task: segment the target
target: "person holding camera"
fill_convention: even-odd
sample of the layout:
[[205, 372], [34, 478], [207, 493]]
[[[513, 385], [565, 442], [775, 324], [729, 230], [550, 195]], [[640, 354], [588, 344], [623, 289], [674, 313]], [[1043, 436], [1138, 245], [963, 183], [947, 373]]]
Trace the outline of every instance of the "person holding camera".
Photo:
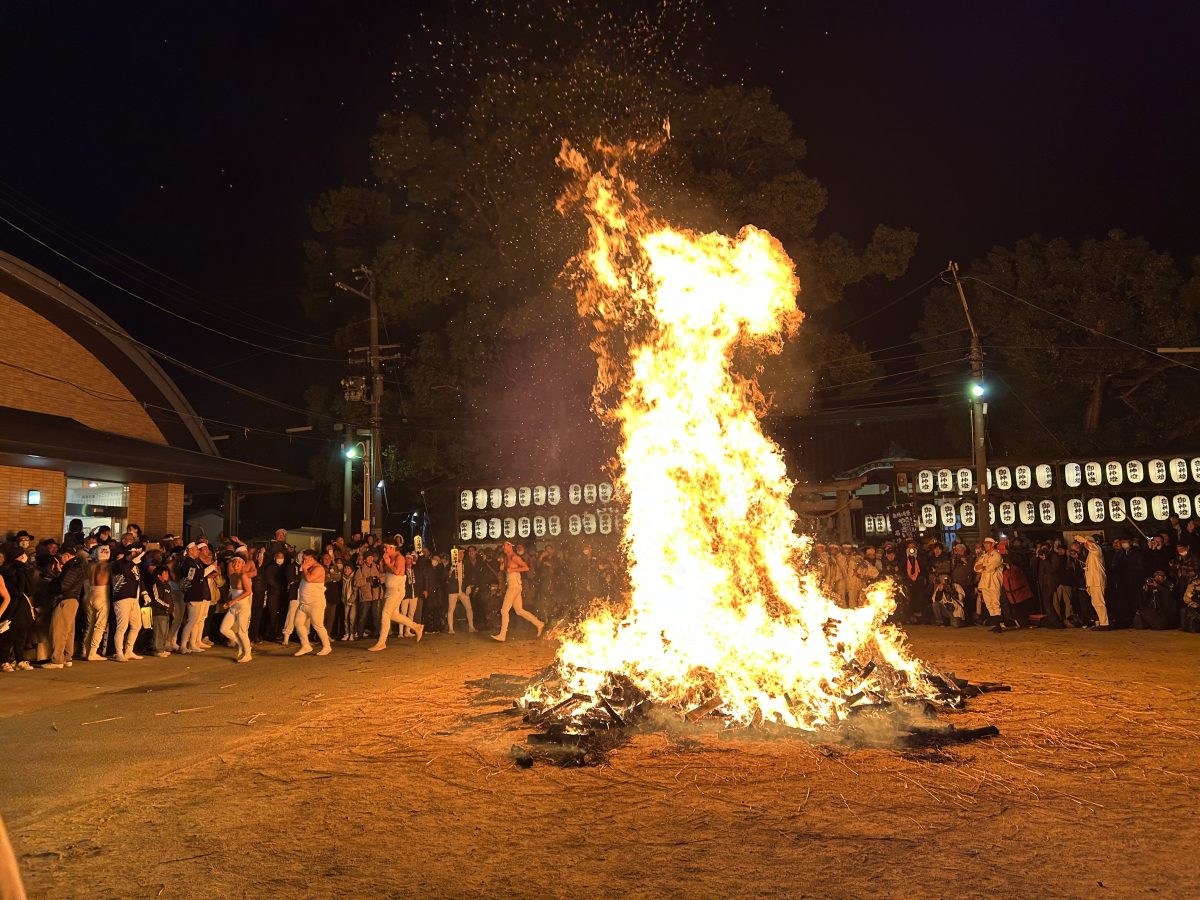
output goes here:
[[934, 622], [937, 626], [950, 627], [962, 627], [965, 623], [965, 595], [961, 587], [952, 581], [949, 574], [942, 573], [935, 576], [935, 584], [931, 599], [931, 606]]

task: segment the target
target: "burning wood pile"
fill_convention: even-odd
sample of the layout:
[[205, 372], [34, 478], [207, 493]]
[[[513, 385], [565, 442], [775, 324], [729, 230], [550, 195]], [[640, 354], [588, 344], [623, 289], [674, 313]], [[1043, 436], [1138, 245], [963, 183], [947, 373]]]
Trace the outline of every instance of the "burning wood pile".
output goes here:
[[940, 747], [999, 735], [996, 726], [961, 729], [937, 719], [937, 709], [960, 710], [970, 696], [1011, 689], [1005, 683], [972, 682], [926, 667], [926, 684], [919, 692], [908, 687], [905, 673], [896, 673], [886, 688], [879, 683], [876, 663], [868, 663], [857, 671], [860, 681], [873, 683], [846, 697], [843, 709], [826, 726], [810, 730], [764, 721], [760, 713], [747, 723], [736, 720], [723, 709], [722, 697], [712, 692], [686, 707], [657, 704], [625, 674], [604, 672], [599, 687], [590, 693], [571, 691], [554, 702], [531, 700], [530, 696], [561, 696], [568, 687], [556, 666], [549, 666], [532, 679], [525, 697], [514, 702], [514, 710], [524, 711], [524, 721], [539, 730], [528, 733], [525, 745], [514, 745], [511, 754], [519, 765], [530, 766], [537, 759], [571, 767], [599, 762], [607, 752], [641, 730], [673, 729], [723, 733], [746, 732], [862, 747], [885, 746], [904, 748]]

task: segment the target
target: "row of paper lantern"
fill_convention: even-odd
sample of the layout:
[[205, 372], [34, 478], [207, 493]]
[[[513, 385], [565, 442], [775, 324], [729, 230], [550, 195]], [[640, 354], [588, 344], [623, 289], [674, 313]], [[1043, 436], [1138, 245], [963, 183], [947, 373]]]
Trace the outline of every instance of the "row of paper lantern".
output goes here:
[[[477, 540], [496, 540], [500, 539], [557, 537], [562, 533], [564, 516], [552, 515], [548, 516], [462, 519], [459, 524], [460, 539], [464, 541]], [[614, 519], [612, 511], [607, 509], [565, 516], [567, 533], [573, 536], [594, 534], [598, 532], [603, 535], [612, 534]]]
[[[563, 494], [560, 485], [538, 485], [517, 487], [465, 489], [460, 492], [460, 508], [464, 511], [550, 505], [555, 507], [563, 500]], [[580, 484], [574, 483], [568, 486], [566, 494], [569, 504], [582, 504], [609, 503], [614, 497], [614, 488], [609, 482]]]
[[868, 514], [864, 516], [864, 529], [867, 534], [891, 534], [891, 526], [889, 517], [883, 514]]
[[[1063, 468], [1063, 482], [1069, 487], [1110, 485], [1118, 486], [1124, 483], [1139, 484], [1148, 479], [1152, 484], [1164, 484], [1169, 479], [1175, 483], [1184, 483], [1190, 480], [1200, 482], [1200, 456], [1189, 461], [1185, 458], [1140, 460], [1098, 462], [1066, 463]], [[1020, 490], [1030, 489], [1035, 482], [1038, 488], [1047, 489], [1053, 485], [1053, 467], [1047, 463], [1038, 465], [998, 466], [987, 470], [988, 486], [1008, 491], [1014, 487]], [[958, 491], [967, 492], [974, 488], [974, 476], [971, 469], [964, 467], [958, 469], [920, 470], [916, 477], [917, 491], [923, 493]]]
[[[1157, 521], [1166, 521], [1172, 512], [1183, 518], [1200, 514], [1200, 495], [1176, 494], [1172, 497], [1161, 495], [1148, 498], [1142, 497], [1082, 498], [1070, 498], [1065, 501], [1065, 514], [1071, 524], [1081, 524], [1086, 521], [1097, 523], [1108, 521], [1123, 522], [1128, 518], [1141, 522], [1153, 517]], [[989, 503], [989, 522], [994, 525], [998, 519], [1001, 524], [1031, 526], [1037, 524], [1048, 526], [1056, 524], [1057, 515], [1056, 504], [1050, 499], [1030, 500]], [[965, 527], [974, 527], [976, 519], [974, 502], [955, 503], [947, 501], [939, 504], [924, 503], [919, 510], [920, 526], [926, 529], [938, 527], [954, 528], [960, 523]], [[883, 533], [875, 522], [867, 530]], [[886, 518], [881, 516], [867, 516], [868, 520]]]

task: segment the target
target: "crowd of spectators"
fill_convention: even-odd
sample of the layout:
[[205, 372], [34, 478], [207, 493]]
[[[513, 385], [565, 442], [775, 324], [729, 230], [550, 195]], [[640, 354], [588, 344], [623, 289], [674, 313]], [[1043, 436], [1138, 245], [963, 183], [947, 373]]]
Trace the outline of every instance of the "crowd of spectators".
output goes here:
[[[444, 554], [394, 536], [385, 542], [372, 535], [335, 538], [320, 551], [297, 552], [281, 529], [271, 541], [252, 548], [235, 537], [186, 543], [172, 534], [151, 543], [134, 524], [118, 537], [104, 526], [86, 535], [77, 519], [62, 540], [18, 532], [0, 550], [0, 669], [5, 671], [71, 667], [76, 660], [125, 662], [174, 653], [200, 653], [220, 644], [234, 646], [240, 663], [251, 660], [251, 646], [265, 642], [309, 644], [309, 628], [334, 641], [375, 641], [378, 650], [388, 635], [381, 620], [389, 571], [403, 573], [404, 616], [429, 633], [492, 629], [500, 623], [507, 568], [501, 547], [470, 547]], [[1016, 533], [973, 546], [958, 541], [948, 548], [935, 538], [885, 542], [878, 546], [817, 543], [809, 563], [826, 592], [846, 608], [864, 605], [873, 586], [887, 579], [894, 587], [897, 623], [953, 626], [984, 625], [996, 632], [1025, 627], [1107, 629], [1132, 627], [1200, 632], [1200, 522], [1173, 518], [1159, 533], [1103, 540], [1099, 535], [1035, 541]], [[516, 544], [524, 608], [543, 621], [560, 622], [576, 618], [594, 603], [616, 601], [626, 588], [616, 545], [566, 542], [541, 546]], [[302, 583], [323, 572], [325, 602], [314, 623], [302, 616]]]
[[997, 632], [1023, 627], [1109, 629], [1121, 628], [1170, 629], [1200, 632], [1200, 520], [1181, 520], [1174, 516], [1155, 534], [1120, 536], [1106, 542], [1101, 535], [1082, 535], [1068, 542], [1062, 539], [1028, 540], [1018, 532], [997, 540], [990, 537], [976, 546], [956, 540], [949, 548], [936, 538], [888, 541], [874, 547], [820, 542], [813, 547], [812, 565], [828, 593], [845, 607], [865, 606], [871, 586], [888, 578], [895, 587], [896, 611], [893, 618], [899, 623], [954, 626], [984, 625]]
[[[71, 667], [75, 661], [129, 661], [175, 653], [200, 653], [225, 643], [237, 649], [239, 662], [251, 660], [250, 648], [238, 645], [243, 629], [250, 646], [266, 642], [308, 644], [308, 627], [334, 641], [380, 641], [387, 571], [385, 560], [406, 545], [399, 534], [384, 542], [373, 535], [336, 538], [319, 552], [297, 552], [280, 529], [268, 543], [252, 547], [235, 537], [189, 542], [171, 534], [150, 542], [134, 524], [118, 537], [107, 526], [85, 534], [77, 519], [62, 540], [18, 532], [0, 550], [0, 661], [1, 671]], [[502, 550], [497, 547], [471, 547], [446, 554], [409, 544], [402, 568], [406, 608], [427, 633], [455, 632], [455, 624], [473, 631], [497, 627], [506, 586]], [[513, 549], [528, 567], [521, 574], [524, 608], [553, 623], [575, 616], [593, 602], [615, 598], [620, 590], [612, 547], [580, 542], [534, 548], [520, 543]], [[320, 622], [306, 623], [299, 613], [302, 587], [313, 561], [324, 574], [324, 606]], [[248, 604], [248, 622], [232, 623], [229, 610]]]

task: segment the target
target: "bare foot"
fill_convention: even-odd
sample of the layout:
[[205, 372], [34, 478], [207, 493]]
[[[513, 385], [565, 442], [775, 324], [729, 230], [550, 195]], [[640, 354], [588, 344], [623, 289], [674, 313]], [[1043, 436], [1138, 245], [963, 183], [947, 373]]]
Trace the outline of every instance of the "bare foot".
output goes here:
[[306, 647], [302, 647], [300, 650], [293, 654], [296, 657], [298, 657], [309, 654], [313, 652], [313, 648], [310, 646]]
[[423, 624], [418, 624], [416, 627], [416, 642], [421, 642], [424, 634], [425, 628]]
[[317, 656], [325, 656], [331, 654], [331, 646], [324, 646], [321, 650], [316, 653]]
[[506, 637], [499, 635], [491, 635], [491, 638], [499, 642], [506, 642]]
[[539, 622], [537, 626], [537, 633], [536, 638], [540, 639], [542, 634], [545, 627], [545, 622]]
[[378, 643], [368, 648], [368, 652], [375, 652], [380, 651], [386, 648], [386, 644], [380, 644]]

